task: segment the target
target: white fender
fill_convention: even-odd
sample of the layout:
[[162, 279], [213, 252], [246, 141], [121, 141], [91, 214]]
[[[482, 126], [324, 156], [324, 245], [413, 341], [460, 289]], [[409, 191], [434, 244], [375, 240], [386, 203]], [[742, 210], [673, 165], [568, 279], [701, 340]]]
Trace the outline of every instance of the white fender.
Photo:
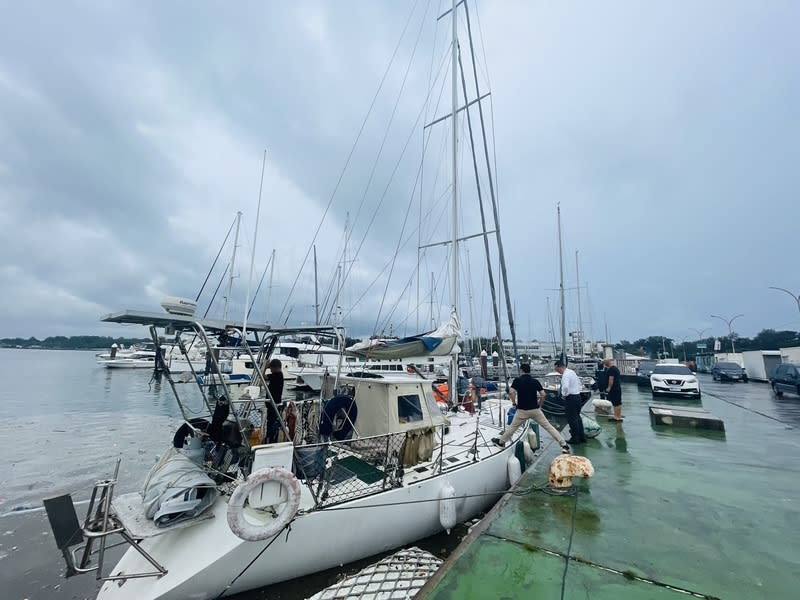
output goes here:
[[526, 438], [523, 442], [523, 451], [526, 463], [529, 465], [533, 463], [534, 457], [534, 452], [528, 440]]
[[[228, 502], [227, 517], [228, 524], [232, 532], [240, 538], [247, 541], [259, 541], [272, 537], [281, 531], [294, 517], [299, 507], [301, 492], [300, 484], [292, 473], [280, 467], [268, 467], [252, 473], [248, 479], [236, 488]], [[255, 491], [260, 486], [270, 482], [276, 482], [280, 484], [287, 495], [287, 500], [283, 503], [283, 507], [276, 517], [263, 524], [254, 524], [245, 517], [245, 505], [251, 493]]]
[[513, 485], [521, 478], [522, 472], [520, 463], [519, 459], [515, 455], [511, 455], [507, 462], [507, 468], [509, 481], [509, 485]]
[[602, 429], [598, 422], [586, 415], [582, 414], [581, 415], [585, 436], [588, 438], [593, 438], [598, 436]]
[[456, 493], [454, 487], [447, 480], [441, 490], [439, 496], [439, 509], [440, 523], [449, 535], [450, 531], [457, 523], [456, 499], [455, 497]]
[[535, 431], [531, 428], [529, 428], [527, 436], [528, 436], [528, 442], [531, 449], [534, 450], [539, 448], [539, 442], [538, 437]]

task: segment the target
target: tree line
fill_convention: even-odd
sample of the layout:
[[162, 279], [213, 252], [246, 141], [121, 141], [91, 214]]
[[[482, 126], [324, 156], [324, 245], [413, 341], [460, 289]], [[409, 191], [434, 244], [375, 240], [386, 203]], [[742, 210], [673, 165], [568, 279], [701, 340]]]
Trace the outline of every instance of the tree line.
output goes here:
[[[731, 352], [734, 344], [736, 352], [755, 350], [777, 350], [784, 347], [800, 346], [800, 331], [765, 329], [752, 338], [734, 336], [708, 337], [701, 340], [677, 339], [664, 336], [651, 336], [633, 341], [623, 340], [614, 345], [615, 349], [622, 349], [629, 353], [640, 356], [661, 357], [665, 355], [676, 358], [691, 358], [700, 353], [714, 352], [715, 339], [720, 341], [720, 352]], [[698, 344], [704, 344], [705, 348], [697, 348]]]
[[9, 348], [28, 348], [85, 350], [108, 349], [114, 342], [119, 346], [123, 345], [128, 346], [133, 344], [153, 341], [148, 338], [130, 338], [102, 336], [51, 336], [41, 340], [35, 337], [23, 338], [0, 338], [0, 347]]

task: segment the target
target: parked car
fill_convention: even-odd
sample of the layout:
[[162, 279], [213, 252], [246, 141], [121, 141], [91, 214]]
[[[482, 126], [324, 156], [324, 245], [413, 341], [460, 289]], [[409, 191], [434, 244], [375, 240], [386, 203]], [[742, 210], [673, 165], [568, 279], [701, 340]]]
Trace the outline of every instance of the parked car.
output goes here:
[[689, 368], [684, 365], [671, 363], [658, 363], [654, 368], [650, 378], [652, 396], [665, 395], [686, 396], [700, 399], [701, 394], [699, 382], [695, 374]]
[[647, 360], [645, 361], [641, 361], [637, 370], [637, 375], [636, 379], [638, 387], [650, 387], [650, 376], [652, 373], [654, 368], [658, 363], [658, 361], [652, 360]]
[[770, 379], [771, 387], [775, 394], [779, 396], [786, 392], [800, 395], [800, 365], [788, 364], [779, 364], [775, 369]]
[[737, 381], [748, 382], [748, 377], [744, 368], [736, 363], [732, 362], [717, 362], [712, 369], [712, 377], [714, 380], [725, 381]]

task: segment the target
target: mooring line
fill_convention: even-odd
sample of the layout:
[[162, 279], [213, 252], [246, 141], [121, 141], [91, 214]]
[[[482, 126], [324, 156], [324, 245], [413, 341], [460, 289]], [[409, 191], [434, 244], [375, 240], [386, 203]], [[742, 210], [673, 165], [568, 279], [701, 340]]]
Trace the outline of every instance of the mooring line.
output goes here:
[[705, 392], [705, 394], [710, 396], [714, 398], [732, 405], [742, 409], [759, 415], [782, 424], [790, 428], [794, 428], [792, 425], [775, 417], [751, 408], [742, 405], [722, 397], [718, 395], [711, 392]]

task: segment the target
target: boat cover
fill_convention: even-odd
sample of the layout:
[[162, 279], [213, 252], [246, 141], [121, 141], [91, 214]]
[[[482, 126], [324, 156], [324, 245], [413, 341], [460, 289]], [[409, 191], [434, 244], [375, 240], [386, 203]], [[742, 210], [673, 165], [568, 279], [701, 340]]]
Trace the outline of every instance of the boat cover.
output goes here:
[[143, 505], [146, 517], [153, 520], [157, 527], [166, 527], [175, 523], [195, 518], [213, 504], [218, 495], [215, 482], [208, 476], [200, 465], [180, 450], [172, 447], [151, 470], [147, 477], [142, 491]]
[[460, 320], [454, 310], [449, 321], [433, 331], [396, 340], [382, 339], [372, 339], [357, 343], [345, 349], [348, 355], [372, 359], [399, 359], [413, 357], [442, 356], [458, 353], [460, 349], [456, 344], [461, 338]]

